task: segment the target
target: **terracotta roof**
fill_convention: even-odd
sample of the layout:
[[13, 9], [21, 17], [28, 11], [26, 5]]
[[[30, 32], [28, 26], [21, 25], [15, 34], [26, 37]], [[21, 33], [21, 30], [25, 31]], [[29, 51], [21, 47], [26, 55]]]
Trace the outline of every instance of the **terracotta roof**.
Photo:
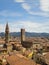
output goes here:
[[1, 51], [6, 50], [8, 49], [4, 48], [1, 48], [0, 46], [0, 51], [3, 50]]
[[36, 65], [36, 63], [32, 60], [27, 59], [25, 58], [21, 58], [15, 55], [11, 55], [13, 56], [10, 56], [6, 58], [9, 64], [12, 65]]
[[49, 47], [49, 43], [44, 43], [41, 45]]
[[0, 40], [0, 44], [4, 44], [5, 42], [6, 41]]
[[47, 52], [44, 56], [46, 63], [49, 65], [49, 52]]
[[38, 64], [36, 65], [40, 65], [42, 64]]
[[25, 55], [29, 55], [32, 51], [28, 50], [26, 52], [25, 50]]

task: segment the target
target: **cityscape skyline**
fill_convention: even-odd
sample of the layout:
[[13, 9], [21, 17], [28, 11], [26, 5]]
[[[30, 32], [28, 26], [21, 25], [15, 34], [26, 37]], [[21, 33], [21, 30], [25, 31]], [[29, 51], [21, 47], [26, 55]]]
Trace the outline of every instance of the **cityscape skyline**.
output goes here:
[[49, 0], [0, 0], [0, 32], [4, 32], [5, 28], [5, 26], [8, 20], [8, 22], [10, 30], [10, 32], [19, 32], [21, 28], [26, 28], [24, 29], [28, 32], [45, 32], [49, 33]]

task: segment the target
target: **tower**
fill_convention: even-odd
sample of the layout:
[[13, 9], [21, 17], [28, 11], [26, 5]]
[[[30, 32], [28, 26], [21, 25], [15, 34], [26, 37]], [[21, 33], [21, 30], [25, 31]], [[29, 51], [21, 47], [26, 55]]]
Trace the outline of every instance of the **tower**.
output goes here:
[[25, 40], [25, 29], [21, 29], [21, 43], [24, 48], [31, 48], [31, 47], [33, 43], [31, 41]]
[[25, 29], [21, 29], [21, 42], [25, 41]]
[[9, 43], [9, 27], [7, 22], [5, 30], [5, 44]]

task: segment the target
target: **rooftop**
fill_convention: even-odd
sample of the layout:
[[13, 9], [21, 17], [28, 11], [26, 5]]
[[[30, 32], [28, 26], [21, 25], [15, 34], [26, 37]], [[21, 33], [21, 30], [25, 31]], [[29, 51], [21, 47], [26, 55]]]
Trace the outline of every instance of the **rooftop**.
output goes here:
[[36, 63], [32, 60], [30, 60], [26, 58], [20, 57], [16, 55], [11, 55], [13, 56], [9, 56], [6, 58], [9, 64], [12, 65], [36, 65]]

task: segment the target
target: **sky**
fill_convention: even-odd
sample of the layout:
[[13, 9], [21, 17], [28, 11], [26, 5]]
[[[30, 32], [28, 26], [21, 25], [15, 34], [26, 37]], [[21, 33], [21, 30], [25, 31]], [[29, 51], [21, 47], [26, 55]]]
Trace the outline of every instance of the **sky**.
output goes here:
[[21, 28], [26, 28], [24, 29], [28, 32], [35, 32], [39, 33], [44, 32], [49, 33], [49, 0], [0, 0], [0, 32], [4, 32], [5, 30], [6, 23], [8, 22], [9, 26], [10, 33], [11, 32], [19, 32]]

